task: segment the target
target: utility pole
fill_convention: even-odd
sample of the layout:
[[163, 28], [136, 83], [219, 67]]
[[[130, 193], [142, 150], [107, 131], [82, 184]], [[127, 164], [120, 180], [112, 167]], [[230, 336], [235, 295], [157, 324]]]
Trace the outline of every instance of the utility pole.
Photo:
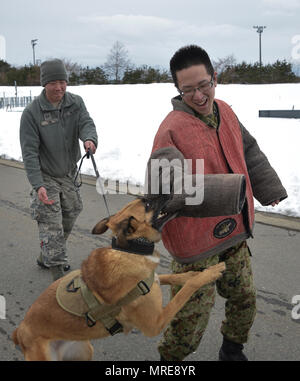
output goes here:
[[33, 50], [33, 64], [35, 67], [35, 47], [37, 44], [38, 39], [34, 39], [32, 40], [31, 41], [32, 48]]
[[254, 29], [257, 29], [257, 33], [259, 33], [259, 64], [261, 68], [262, 64], [262, 60], [261, 47], [261, 34], [263, 33], [263, 29], [267, 28], [265, 27], [267, 26], [253, 26]]

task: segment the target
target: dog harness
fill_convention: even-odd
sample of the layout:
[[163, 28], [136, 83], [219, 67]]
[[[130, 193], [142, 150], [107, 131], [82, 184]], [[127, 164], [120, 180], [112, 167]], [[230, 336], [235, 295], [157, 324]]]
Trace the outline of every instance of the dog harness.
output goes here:
[[123, 306], [130, 303], [137, 298], [150, 292], [151, 287], [154, 281], [154, 270], [149, 277], [137, 283], [137, 285], [126, 295], [113, 305], [103, 304], [97, 299], [82, 279], [80, 270], [75, 270], [66, 276], [61, 280], [57, 289], [56, 296], [57, 301], [61, 308], [72, 314], [85, 318], [88, 327], [93, 327], [100, 320], [110, 334], [110, 335], [114, 335], [123, 331], [123, 326], [114, 318], [120, 313], [122, 305]]

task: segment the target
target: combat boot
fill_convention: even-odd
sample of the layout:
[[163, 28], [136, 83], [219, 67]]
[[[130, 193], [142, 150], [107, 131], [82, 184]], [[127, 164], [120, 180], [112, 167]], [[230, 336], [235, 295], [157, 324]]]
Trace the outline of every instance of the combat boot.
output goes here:
[[43, 260], [42, 253], [40, 253], [39, 257], [37, 259], [37, 263], [40, 268], [45, 269], [49, 269], [49, 267], [45, 265]]
[[[37, 259], [37, 263], [40, 268], [45, 269], [49, 269], [49, 266], [45, 265], [43, 261], [42, 253], [40, 253], [39, 257]], [[71, 267], [68, 263], [67, 263], [63, 265], [63, 270], [65, 271], [69, 271]]]
[[219, 361], [248, 361], [248, 359], [244, 353], [243, 352], [244, 345], [240, 344], [230, 341], [224, 337], [223, 339], [223, 343], [220, 349], [219, 354]]

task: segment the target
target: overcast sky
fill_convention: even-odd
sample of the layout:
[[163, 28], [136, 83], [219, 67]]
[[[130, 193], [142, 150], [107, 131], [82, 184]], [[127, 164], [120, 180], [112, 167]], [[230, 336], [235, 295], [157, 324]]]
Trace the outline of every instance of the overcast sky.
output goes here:
[[82, 0], [1, 0], [0, 9], [0, 31], [3, 59], [3, 39], [6, 43], [6, 61], [13, 65], [21, 65], [33, 63], [31, 40], [37, 37], [36, 58], [43, 60], [52, 57], [65, 58], [83, 65], [95, 66], [103, 64], [114, 42], [118, 40], [126, 46], [132, 62], [138, 65], [144, 64], [168, 68], [170, 58], [177, 49], [184, 45], [195, 43], [205, 48], [214, 60], [233, 54], [239, 63], [243, 60], [250, 62], [258, 61], [258, 34], [252, 26], [257, 25], [267, 26], [262, 35], [262, 58], [264, 63], [285, 59], [293, 62], [292, 56], [293, 49], [300, 54], [300, 0], [182, 0]]

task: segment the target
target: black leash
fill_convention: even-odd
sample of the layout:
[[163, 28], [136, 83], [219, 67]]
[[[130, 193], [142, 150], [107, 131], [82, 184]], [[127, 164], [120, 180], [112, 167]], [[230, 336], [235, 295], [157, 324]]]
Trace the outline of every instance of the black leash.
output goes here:
[[[89, 158], [89, 153], [87, 152], [82, 158], [80, 162], [80, 164], [77, 171], [73, 181], [74, 185], [79, 188], [80, 186], [81, 188], [82, 182], [81, 172], [80, 172], [83, 161], [85, 157]], [[79, 175], [80, 177], [80, 182], [77, 182], [77, 179]]]
[[[91, 157], [92, 162], [96, 176], [96, 188], [98, 192], [97, 185], [99, 185], [101, 193], [102, 193], [107, 212], [109, 218], [110, 216], [110, 214], [108, 205], [106, 197], [103, 186], [102, 185], [101, 180], [95, 161], [92, 151], [91, 152], [90, 147], [87, 152], [82, 158], [78, 169], [74, 179], [74, 184], [76, 187], [80, 187], [82, 184], [81, 172], [80, 172], [83, 161], [85, 157], [88, 159]], [[80, 177], [80, 181], [81, 182], [77, 183], [77, 179], [79, 175]]]

